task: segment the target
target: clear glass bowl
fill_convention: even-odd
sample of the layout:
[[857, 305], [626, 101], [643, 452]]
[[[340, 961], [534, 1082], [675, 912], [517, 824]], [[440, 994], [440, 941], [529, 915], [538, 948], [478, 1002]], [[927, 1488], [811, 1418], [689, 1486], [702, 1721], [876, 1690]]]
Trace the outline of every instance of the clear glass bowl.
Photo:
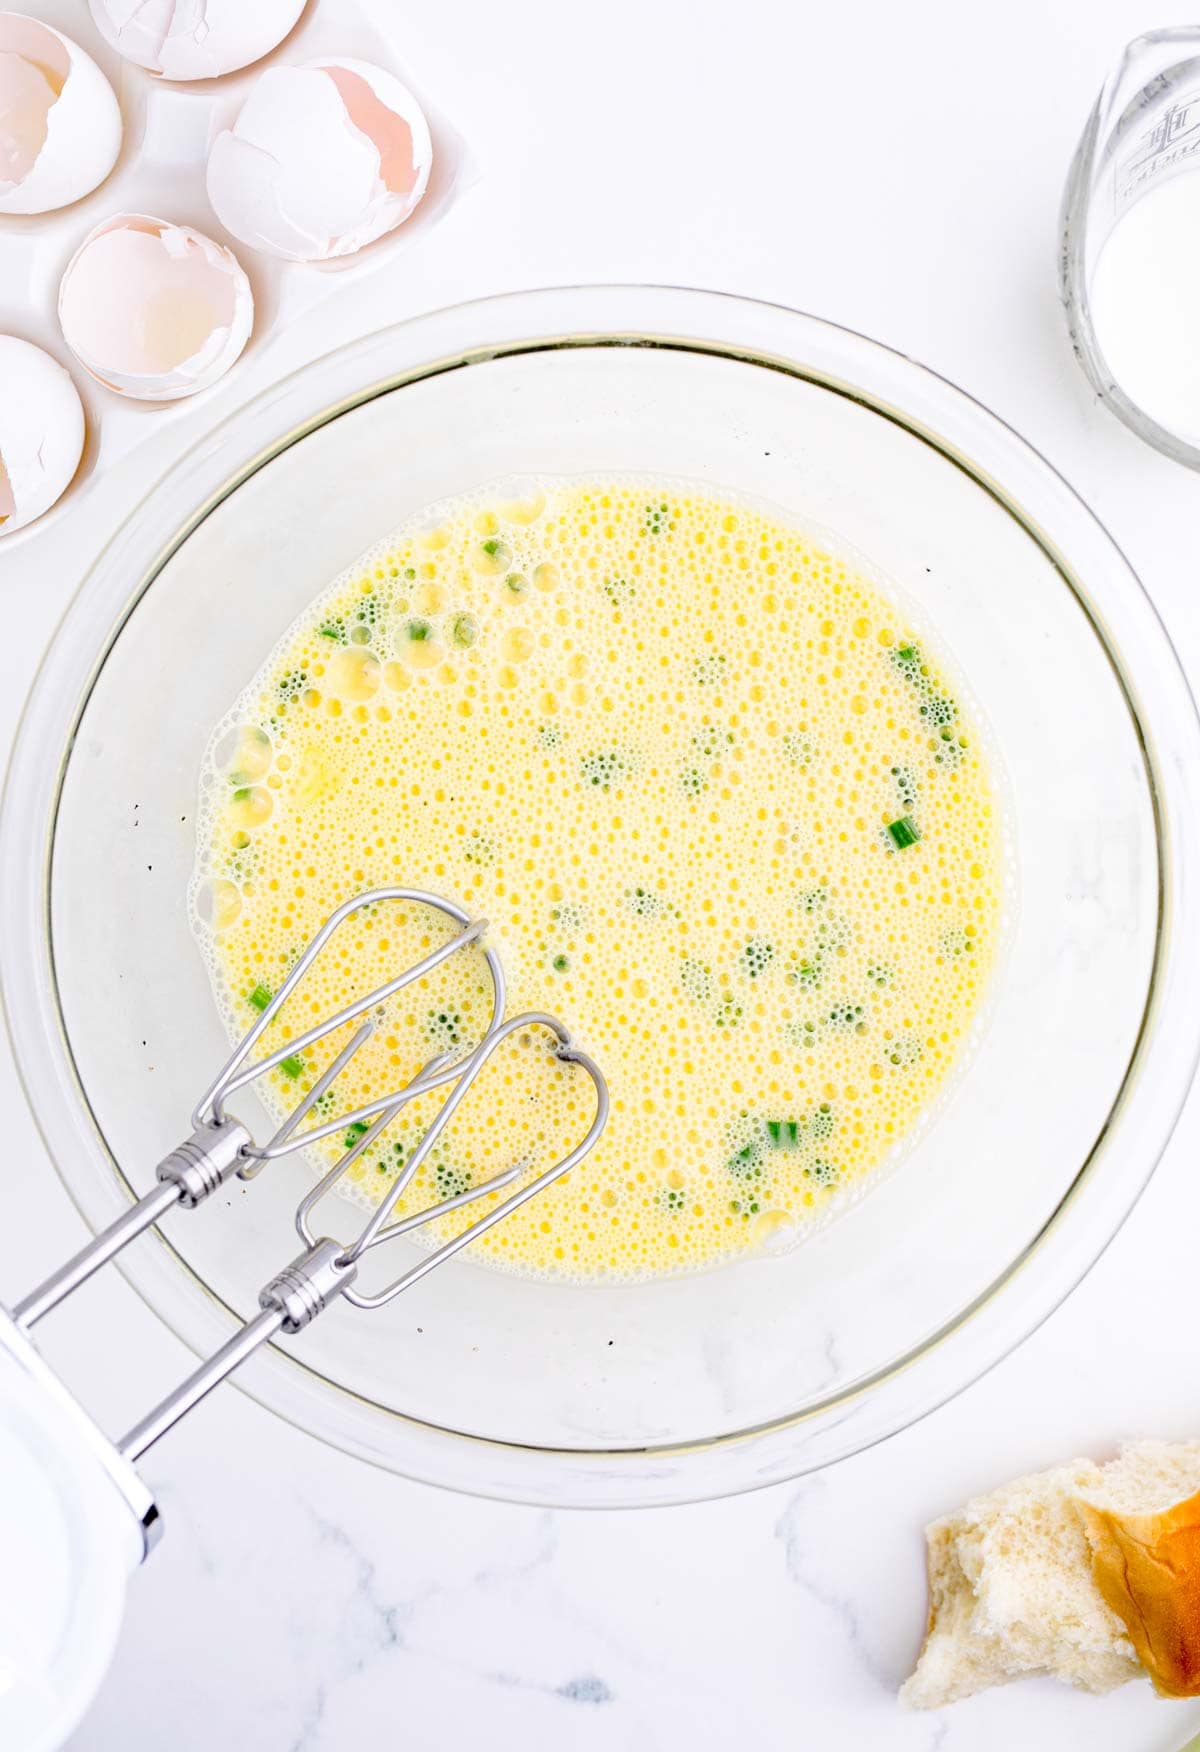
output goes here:
[[[1200, 1024], [1185, 972], [1200, 964], [1196, 900], [1199, 734], [1190, 695], [1162, 629], [1122, 556], [1064, 481], [998, 420], [939, 378], [865, 339], [793, 312], [708, 293], [613, 287], [528, 293], [439, 312], [370, 337], [316, 362], [231, 417], [163, 479], [93, 565], [35, 686], [11, 770], [2, 827], [5, 1000], [21, 1069], [52, 1154], [88, 1223], [99, 1227], [148, 1184], [156, 1158], [174, 1143], [225, 1045], [185, 914], [196, 778], [208, 730], [284, 626], [358, 552], [415, 507], [503, 474], [645, 469], [737, 489], [836, 532], [916, 600], [970, 682], [1006, 770], [1018, 899], [982, 1042], [944, 1107], [901, 1166], [837, 1221], [792, 1253], [627, 1287], [525, 1282], [459, 1259], [376, 1316], [337, 1306], [298, 1340], [262, 1356], [242, 1381], [264, 1404], [329, 1441], [408, 1475], [475, 1492], [564, 1505], [660, 1503], [742, 1490], [830, 1462], [908, 1424], [974, 1379], [1031, 1330], [1076, 1283], [1125, 1217], [1165, 1144], [1194, 1071]], [[294, 1248], [290, 1213], [308, 1170], [292, 1162], [194, 1213], [180, 1213], [126, 1254], [123, 1268], [150, 1305], [198, 1352], [215, 1348]]]

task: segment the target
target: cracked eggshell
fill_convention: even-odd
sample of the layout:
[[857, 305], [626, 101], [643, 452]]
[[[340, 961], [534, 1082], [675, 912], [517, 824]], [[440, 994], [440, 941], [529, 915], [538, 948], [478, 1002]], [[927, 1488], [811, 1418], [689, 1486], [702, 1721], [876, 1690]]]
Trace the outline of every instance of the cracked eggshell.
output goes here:
[[100, 224], [84, 239], [64, 272], [57, 305], [64, 338], [84, 368], [100, 382], [132, 398], [150, 401], [173, 401], [210, 386], [235, 362], [250, 335], [253, 319], [253, 297], [247, 277], [232, 252], [195, 229], [141, 214], [120, 214]]
[[38, 518], [58, 500], [76, 474], [84, 445], [85, 421], [81, 400], [67, 371], [39, 347], [15, 337], [0, 334], [0, 539]]
[[47, 212], [75, 202], [96, 188], [111, 172], [120, 148], [123, 124], [116, 96], [100, 68], [75, 42], [38, 20], [15, 12], [0, 12], [0, 213], [28, 215]]
[[249, 65], [271, 51], [290, 32], [304, 9], [305, 0], [89, 0], [93, 20], [105, 39], [126, 58], [155, 75], [175, 82], [219, 77]]
[[207, 186], [210, 201], [224, 228], [247, 245], [288, 261], [318, 261], [349, 255], [401, 224], [415, 208], [427, 188], [433, 153], [428, 124], [415, 98], [393, 74], [366, 62], [331, 57], [300, 66], [271, 68], [262, 74], [232, 126], [217, 136], [208, 161]]

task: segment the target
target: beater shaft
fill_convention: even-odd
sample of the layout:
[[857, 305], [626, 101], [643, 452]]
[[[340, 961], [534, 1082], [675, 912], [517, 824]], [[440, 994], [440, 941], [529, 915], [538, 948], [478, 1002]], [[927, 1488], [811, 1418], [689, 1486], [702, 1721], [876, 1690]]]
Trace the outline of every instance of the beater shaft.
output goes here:
[[341, 1244], [325, 1239], [292, 1262], [265, 1286], [259, 1297], [261, 1312], [248, 1322], [130, 1431], [117, 1446], [123, 1458], [134, 1463], [209, 1393], [280, 1332], [292, 1334], [301, 1330], [350, 1285], [357, 1273], [357, 1264], [343, 1260]]
[[156, 1408], [131, 1429], [117, 1445], [122, 1458], [134, 1463], [185, 1415], [238, 1367], [280, 1331], [284, 1321], [284, 1315], [277, 1309], [266, 1309], [244, 1326]]
[[142, 1198], [53, 1273], [39, 1286], [13, 1305], [11, 1314], [18, 1326], [27, 1331], [176, 1204], [179, 1198], [178, 1188], [161, 1184]]
[[159, 1163], [155, 1175], [159, 1183], [12, 1309], [13, 1318], [26, 1331], [176, 1205], [193, 1209], [240, 1169], [243, 1147], [251, 1141], [249, 1132], [236, 1120], [228, 1119], [218, 1124], [203, 1125]]

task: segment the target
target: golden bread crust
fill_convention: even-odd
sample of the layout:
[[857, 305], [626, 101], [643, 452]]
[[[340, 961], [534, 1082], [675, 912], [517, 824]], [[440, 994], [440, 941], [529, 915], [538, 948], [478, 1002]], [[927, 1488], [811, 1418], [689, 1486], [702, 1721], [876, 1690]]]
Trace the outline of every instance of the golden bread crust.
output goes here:
[[1122, 1515], [1078, 1497], [1076, 1503], [1091, 1550], [1094, 1579], [1105, 1601], [1123, 1621], [1138, 1656], [1160, 1694], [1172, 1697], [1200, 1696], [1200, 1496], [1200, 1491], [1162, 1511], [1154, 1514]]

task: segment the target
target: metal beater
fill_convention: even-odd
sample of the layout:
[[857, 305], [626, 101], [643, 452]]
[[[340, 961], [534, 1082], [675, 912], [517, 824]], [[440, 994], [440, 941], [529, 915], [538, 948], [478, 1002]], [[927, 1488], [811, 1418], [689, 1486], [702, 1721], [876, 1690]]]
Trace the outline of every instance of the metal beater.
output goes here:
[[[234, 1176], [251, 1181], [272, 1161], [352, 1129], [356, 1139], [298, 1204], [295, 1223], [305, 1250], [266, 1283], [258, 1296], [260, 1311], [116, 1444], [122, 1460], [132, 1464], [221, 1382], [272, 1338], [299, 1333], [337, 1299], [364, 1310], [384, 1306], [572, 1169], [593, 1147], [608, 1121], [609, 1097], [603, 1074], [557, 1019], [539, 1010], [504, 1019], [505, 977], [496, 952], [483, 941], [488, 927], [452, 901], [419, 889], [386, 886], [349, 899], [328, 917], [200, 1099], [192, 1115], [192, 1134], [157, 1164], [156, 1187], [10, 1310], [15, 1323], [24, 1333], [172, 1208], [194, 1209]], [[521, 1161], [489, 1180], [394, 1221], [395, 1208], [497, 1047], [518, 1032], [539, 1029], [552, 1035], [556, 1059], [582, 1067], [595, 1086], [596, 1110], [585, 1136], [550, 1166], [451, 1239], [431, 1250], [380, 1291], [368, 1295], [355, 1288], [361, 1260], [372, 1249], [511, 1185], [529, 1168]], [[460, 1054], [438, 1053], [406, 1085], [320, 1123], [303, 1125], [371, 1034], [386, 1001], [466, 947], [478, 944], [492, 980], [492, 1009], [483, 1037]], [[259, 1059], [250, 1055], [341, 925], [362, 908], [396, 901], [417, 904], [439, 911], [460, 929], [420, 961]], [[349, 1245], [320, 1235], [311, 1224], [316, 1207], [412, 1100], [448, 1084], [454, 1086], [379, 1204]], [[355, 1021], [353, 1035], [265, 1145], [257, 1145], [246, 1126], [226, 1110], [226, 1100], [287, 1059]]]

